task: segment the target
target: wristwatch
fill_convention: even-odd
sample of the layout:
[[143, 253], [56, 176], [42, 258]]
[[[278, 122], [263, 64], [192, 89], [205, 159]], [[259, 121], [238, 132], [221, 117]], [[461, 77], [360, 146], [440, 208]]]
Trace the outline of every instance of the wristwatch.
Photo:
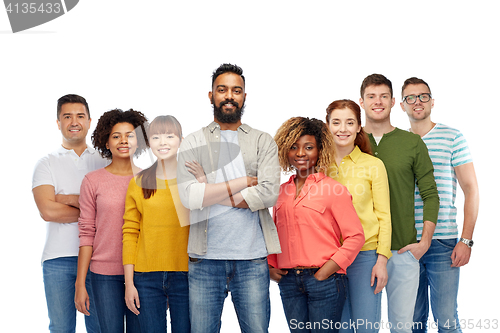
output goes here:
[[474, 244], [473, 240], [470, 239], [460, 238], [460, 242], [464, 243], [465, 244], [470, 248], [474, 245]]

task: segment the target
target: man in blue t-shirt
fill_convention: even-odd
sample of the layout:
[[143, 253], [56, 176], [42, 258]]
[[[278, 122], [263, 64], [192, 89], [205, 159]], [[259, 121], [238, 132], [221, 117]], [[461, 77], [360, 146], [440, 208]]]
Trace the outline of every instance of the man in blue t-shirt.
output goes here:
[[[440, 197], [440, 206], [437, 224], [429, 250], [420, 258], [420, 280], [414, 314], [414, 321], [413, 332], [427, 332], [426, 326], [429, 312], [429, 286], [431, 291], [430, 296], [432, 311], [440, 332], [461, 332], [457, 311], [457, 299], [459, 280], [459, 267], [466, 265], [469, 261], [473, 244], [472, 237], [478, 213], [479, 201], [479, 191], [473, 164], [467, 143], [460, 131], [441, 124], [432, 122], [430, 116], [434, 103], [429, 86], [424, 80], [413, 77], [405, 81], [402, 88], [402, 98], [401, 107], [408, 115], [411, 126], [410, 131], [421, 136], [428, 149], [434, 168], [434, 174]], [[456, 220], [457, 210], [455, 204], [457, 180], [465, 196], [464, 209], [464, 220], [461, 236], [458, 242], [458, 228]], [[417, 236], [419, 240], [422, 232], [422, 200], [416, 188], [415, 201], [415, 213]]]

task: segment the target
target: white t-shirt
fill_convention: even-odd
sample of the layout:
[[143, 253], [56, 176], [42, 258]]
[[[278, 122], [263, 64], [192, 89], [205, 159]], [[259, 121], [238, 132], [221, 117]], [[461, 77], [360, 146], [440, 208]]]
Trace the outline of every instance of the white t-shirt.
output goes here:
[[[79, 156], [72, 150], [68, 150], [62, 147], [44, 157], [38, 161], [34, 169], [32, 184], [32, 189], [42, 185], [49, 185], [53, 186], [55, 190], [55, 194], [74, 195], [79, 195], [81, 182], [86, 174], [91, 171], [104, 167], [108, 164], [107, 160], [103, 159], [97, 151], [89, 147]], [[79, 249], [79, 236], [78, 221], [71, 223], [67, 223], [47, 222], [47, 227], [46, 240], [42, 256], [42, 262], [46, 260], [62, 257], [77, 256]]]

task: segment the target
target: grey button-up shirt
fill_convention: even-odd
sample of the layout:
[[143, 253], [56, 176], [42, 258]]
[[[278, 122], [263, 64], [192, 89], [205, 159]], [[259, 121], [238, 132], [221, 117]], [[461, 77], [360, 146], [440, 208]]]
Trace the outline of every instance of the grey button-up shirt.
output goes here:
[[[188, 247], [188, 253], [203, 255], [207, 253], [207, 232], [210, 207], [202, 207], [205, 188], [205, 183], [199, 183], [195, 177], [185, 167], [185, 161], [196, 161], [203, 167], [208, 183], [215, 183], [220, 151], [220, 126], [214, 121], [210, 125], [189, 135], [182, 141], [179, 152], [178, 159], [177, 181], [180, 198], [184, 206], [190, 209], [190, 231]], [[265, 242], [269, 254], [281, 252], [277, 230], [268, 209], [275, 204], [279, 194], [280, 176], [280, 167], [278, 162], [277, 147], [273, 139], [269, 134], [252, 128], [243, 123], [238, 129], [238, 140], [245, 166], [247, 176], [258, 177], [258, 185], [246, 188], [240, 192], [252, 212], [258, 211]]]

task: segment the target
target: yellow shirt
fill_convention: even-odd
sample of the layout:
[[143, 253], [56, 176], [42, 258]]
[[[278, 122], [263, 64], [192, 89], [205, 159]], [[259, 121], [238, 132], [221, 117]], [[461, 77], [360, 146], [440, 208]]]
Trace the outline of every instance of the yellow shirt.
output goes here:
[[387, 175], [385, 167], [381, 160], [371, 155], [362, 152], [357, 145], [354, 150], [348, 155], [343, 158], [339, 168], [335, 163], [330, 166], [327, 174], [331, 177], [347, 187], [352, 196], [352, 201], [362, 225], [365, 235], [365, 244], [360, 251], [377, 250], [378, 254], [391, 258], [391, 225], [390, 204], [389, 187]]
[[130, 181], [126, 196], [123, 231], [123, 264], [135, 264], [134, 270], [138, 272], [163, 271], [188, 271], [188, 259], [187, 249], [189, 230], [189, 211], [182, 206], [178, 195], [176, 179], [164, 180], [157, 178], [157, 190], [151, 198], [145, 199], [137, 177], [135, 177]]

